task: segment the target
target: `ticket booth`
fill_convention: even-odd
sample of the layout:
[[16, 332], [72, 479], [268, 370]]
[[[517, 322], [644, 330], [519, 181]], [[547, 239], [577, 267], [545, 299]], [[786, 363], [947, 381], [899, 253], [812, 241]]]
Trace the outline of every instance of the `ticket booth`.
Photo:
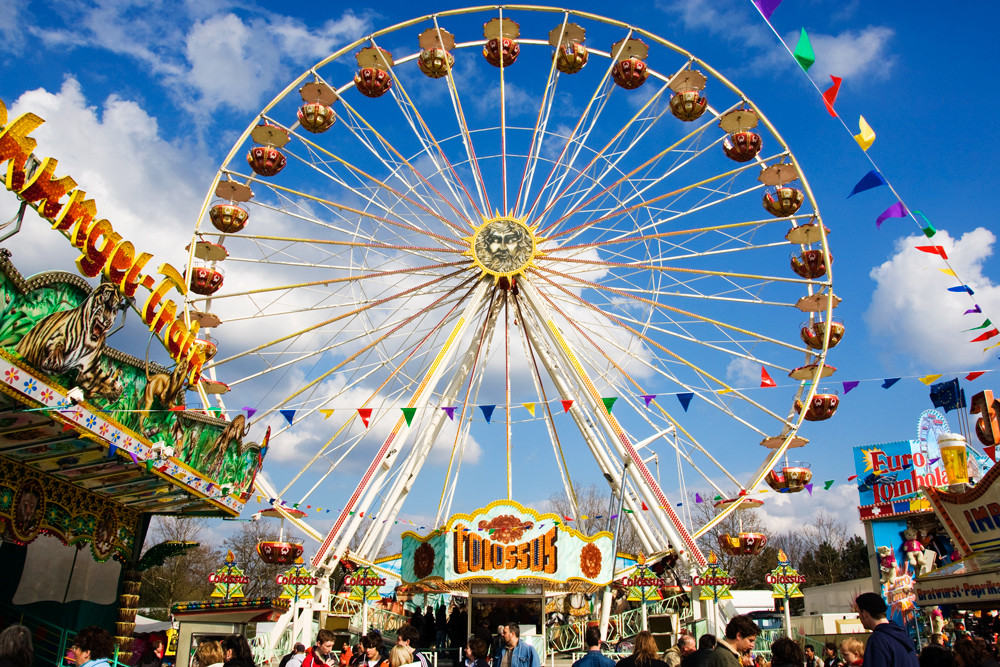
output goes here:
[[190, 667], [196, 649], [201, 642], [211, 640], [220, 640], [227, 636], [237, 634], [246, 634], [248, 625], [263, 621], [275, 621], [289, 609], [288, 600], [264, 598], [245, 599], [182, 603], [176, 605], [170, 610], [173, 616], [179, 623], [177, 647], [176, 667]]

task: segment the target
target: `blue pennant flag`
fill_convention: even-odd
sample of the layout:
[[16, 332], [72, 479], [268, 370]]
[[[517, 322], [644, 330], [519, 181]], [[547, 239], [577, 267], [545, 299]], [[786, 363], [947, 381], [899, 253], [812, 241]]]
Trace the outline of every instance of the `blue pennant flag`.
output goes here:
[[492, 415], [497, 405], [481, 405], [480, 408], [487, 423], [491, 422]]
[[884, 380], [882, 384], [882, 388], [887, 389], [892, 386], [900, 380], [900, 378], [888, 378]]
[[864, 176], [859, 181], [854, 187], [848, 197], [849, 198], [861, 192], [887, 184], [883, 176], [878, 171], [873, 169]]
[[681, 405], [685, 412], [688, 412], [688, 407], [694, 395], [693, 393], [681, 393], [676, 395]]
[[278, 411], [287, 421], [291, 425], [293, 424], [293, 420], [296, 410], [287, 409], [283, 409]]

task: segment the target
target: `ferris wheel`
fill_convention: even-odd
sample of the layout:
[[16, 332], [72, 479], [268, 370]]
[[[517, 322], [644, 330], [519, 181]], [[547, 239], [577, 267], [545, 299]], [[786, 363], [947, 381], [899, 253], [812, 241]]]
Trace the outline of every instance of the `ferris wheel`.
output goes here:
[[[845, 330], [836, 319], [827, 233], [806, 178], [785, 142], [757, 106], [707, 63], [649, 31], [592, 14], [554, 8], [491, 7], [447, 11], [406, 21], [347, 45], [296, 78], [264, 108], [233, 145], [207, 195], [189, 247], [191, 286], [185, 309], [220, 350], [206, 366], [205, 396], [231, 411], [254, 405], [253, 423], [271, 423], [273, 444], [300, 472], [257, 482], [269, 498], [333, 509], [322, 530], [289, 516], [320, 543], [312, 564], [323, 569], [342, 555], [353, 538], [359, 555], [373, 557], [398, 520], [418, 515], [429, 526], [500, 497], [540, 499], [559, 489], [574, 509], [579, 485], [604, 478], [617, 490], [625, 477], [624, 505], [647, 554], [675, 547], [690, 566], [704, 563], [695, 541], [714, 521], [695, 525], [685, 502], [689, 488], [737, 498], [766, 481], [797, 491], [809, 468], [789, 462], [787, 450], [806, 445], [800, 424], [832, 415], [838, 398], [821, 387], [833, 370], [825, 358]], [[728, 501], [718, 519], [742, 505]], [[774, 378], [774, 387], [761, 390], [761, 377]]]

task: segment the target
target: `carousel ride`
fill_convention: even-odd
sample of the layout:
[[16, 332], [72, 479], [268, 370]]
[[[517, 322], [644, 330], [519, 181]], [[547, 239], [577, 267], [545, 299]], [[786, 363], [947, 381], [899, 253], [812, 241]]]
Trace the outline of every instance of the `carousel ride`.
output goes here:
[[[834, 415], [838, 398], [820, 387], [836, 371], [825, 360], [845, 332], [835, 310], [829, 238], [804, 172], [762, 109], [704, 60], [649, 31], [588, 13], [549, 7], [453, 9], [390, 26], [343, 47], [288, 83], [237, 139], [210, 187], [189, 246], [190, 291], [184, 310], [221, 352], [204, 366], [209, 397], [225, 411], [255, 405], [250, 424], [270, 425], [276, 452], [286, 443], [305, 462], [295, 474], [255, 482], [278, 516], [317, 543], [310, 564], [321, 585], [350, 546], [352, 557], [371, 560], [411, 511], [439, 527], [453, 511], [554, 484], [575, 515], [579, 485], [604, 477], [619, 494], [645, 553], [674, 552], [689, 571], [707, 562], [696, 540], [730, 513], [761, 502], [745, 496], [761, 484], [794, 493], [810, 482], [809, 465], [788, 462], [787, 450], [808, 444], [798, 427]], [[713, 519], [696, 524], [685, 498], [688, 488], [709, 488], [723, 498]], [[756, 554], [764, 542], [742, 532], [722, 545], [730, 553]], [[328, 507], [329, 529], [320, 531], [293, 507]], [[756, 446], [761, 463], [748, 475], [731, 472]], [[260, 553], [282, 558], [297, 550], [283, 538]], [[778, 386], [760, 391], [761, 369], [789, 377]], [[329, 591], [318, 591], [317, 605], [329, 604]]]

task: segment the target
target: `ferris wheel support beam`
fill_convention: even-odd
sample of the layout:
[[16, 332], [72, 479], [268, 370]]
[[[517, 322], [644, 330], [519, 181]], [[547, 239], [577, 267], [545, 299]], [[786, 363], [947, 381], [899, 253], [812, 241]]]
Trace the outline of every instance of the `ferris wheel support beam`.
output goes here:
[[707, 565], [707, 560], [688, 531], [672, 508], [666, 497], [625, 432], [612, 415], [608, 414], [595, 387], [562, 335], [554, 320], [549, 314], [543, 300], [529, 280], [521, 280], [521, 294], [540, 322], [544, 322], [554, 349], [561, 351], [565, 361], [565, 371], [573, 376], [581, 390], [579, 394], [586, 401], [620, 457], [631, 459], [633, 463], [630, 472], [640, 496], [649, 507], [649, 512], [669, 539], [686, 566], [696, 565], [701, 566]]
[[[552, 347], [543, 333], [544, 329], [537, 329], [532, 317], [521, 317], [524, 329], [539, 358], [560, 394], [566, 396], [578, 394], [571, 379], [565, 372], [566, 365], [560, 363], [553, 354]], [[607, 446], [603, 442], [600, 433], [595, 431], [591, 422], [580, 409], [574, 410], [570, 409], [570, 414], [578, 428], [584, 441], [588, 446], [603, 475], [613, 478], [617, 468], [621, 465], [620, 461], [613, 458]], [[646, 523], [646, 517], [642, 512], [636, 513], [637, 506], [627, 492], [624, 501], [630, 511], [630, 518], [636, 529], [644, 548], [651, 553], [660, 550], [662, 540], [657, 538]], [[518, 284], [523, 285], [528, 282], [522, 278]], [[521, 295], [525, 293], [522, 286]]]
[[[395, 439], [405, 424], [405, 416], [400, 416], [390, 434], [372, 460], [358, 486], [354, 491], [313, 559], [312, 564], [321, 578], [326, 576], [334, 563], [342, 556], [358, 527], [358, 522], [352, 522], [346, 531], [343, 530], [362, 495], [372, 486], [373, 479], [387, 455]], [[489, 281], [481, 281], [471, 295], [468, 303], [411, 399], [407, 407], [417, 407], [427, 403], [427, 396], [440, 378], [448, 362], [455, 352], [455, 345], [476, 314], [483, 307], [489, 288]], [[333, 542], [340, 538], [335, 548]], [[361, 517], [355, 517], [359, 522]]]
[[[420, 431], [409, 454], [402, 464], [400, 473], [396, 478], [383, 503], [378, 515], [385, 520], [381, 523], [375, 523], [365, 536], [359, 548], [359, 554], [372, 559], [385, 540], [410, 490], [413, 481], [417, 477], [445, 423], [447, 416], [444, 410], [434, 410], [426, 427]], [[441, 405], [453, 405], [464, 383], [470, 376], [479, 356], [480, 344], [478, 337], [473, 337], [461, 360], [452, 372], [452, 376], [440, 399]], [[494, 299], [483, 330], [488, 331], [493, 325], [503, 304], [503, 299]], [[440, 510], [435, 519], [435, 526], [440, 525]]]

